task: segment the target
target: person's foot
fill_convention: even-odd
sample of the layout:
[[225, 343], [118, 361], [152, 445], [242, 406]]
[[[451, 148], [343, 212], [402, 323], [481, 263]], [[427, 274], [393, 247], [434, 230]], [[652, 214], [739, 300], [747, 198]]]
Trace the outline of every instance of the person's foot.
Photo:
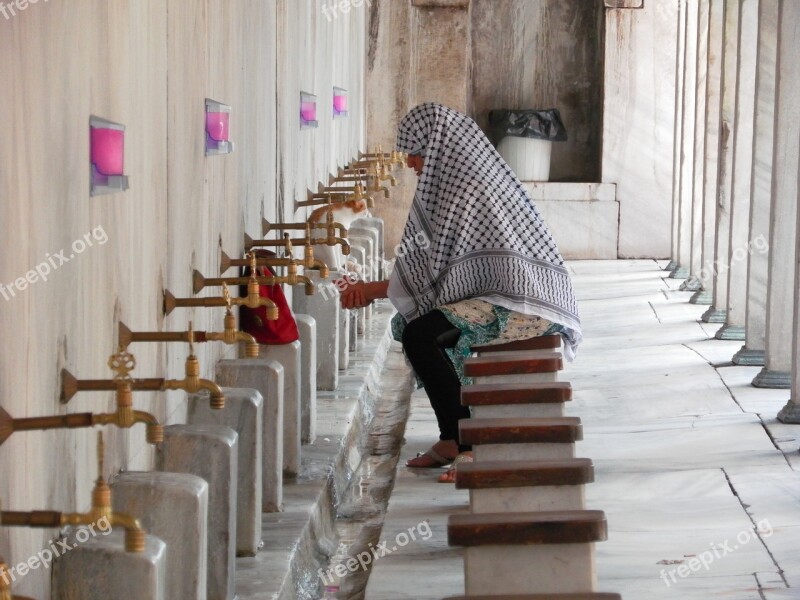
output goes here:
[[451, 463], [458, 454], [458, 446], [454, 440], [440, 440], [431, 447], [428, 451], [418, 454], [417, 457], [410, 459], [406, 462], [406, 466], [414, 468], [437, 468]]
[[471, 451], [467, 451], [457, 455], [453, 462], [446, 472], [440, 475], [437, 482], [444, 483], [455, 483], [457, 468], [460, 463], [469, 462], [473, 462], [474, 458]]

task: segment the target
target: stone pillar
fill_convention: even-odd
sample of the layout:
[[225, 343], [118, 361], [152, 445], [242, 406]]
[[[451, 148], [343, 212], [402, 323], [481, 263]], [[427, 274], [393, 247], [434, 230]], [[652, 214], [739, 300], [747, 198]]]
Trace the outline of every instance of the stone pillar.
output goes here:
[[301, 405], [300, 394], [301, 390], [300, 377], [300, 342], [296, 341], [287, 344], [271, 345], [260, 345], [259, 360], [280, 363], [283, 368], [283, 381], [284, 385], [283, 396], [283, 474], [291, 477], [299, 474], [301, 461]]
[[703, 237], [702, 266], [698, 275], [702, 288], [690, 299], [691, 303], [701, 305], [712, 304], [714, 291], [714, 274], [716, 254], [716, 234], [718, 183], [720, 115], [722, 87], [722, 74], [724, 51], [724, 0], [710, 0], [708, 8], [708, 36], [706, 62], [705, 131], [705, 140], [702, 172], [703, 216]]
[[283, 440], [284, 368], [279, 362], [253, 358], [249, 359], [221, 360], [216, 364], [215, 379], [221, 386], [240, 387], [249, 387], [259, 391], [264, 401], [262, 444], [263, 451], [262, 470], [262, 509], [266, 512], [277, 512], [283, 509], [283, 480], [282, 475], [284, 444]]
[[[791, 398], [784, 408], [778, 413], [778, 419], [783, 423], [800, 424], [800, 294], [795, 295], [793, 334], [792, 363], [792, 377]], [[796, 233], [796, 251], [795, 258], [796, 264], [795, 273], [796, 281], [800, 281], [800, 213], [798, 211]], [[798, 179], [800, 179], [800, 166], [798, 166]], [[800, 192], [797, 199], [800, 203]], [[795, 33], [799, 33], [795, 28]]]
[[689, 278], [679, 288], [685, 291], [698, 291], [702, 289], [701, 273], [703, 268], [704, 242], [703, 234], [706, 217], [706, 206], [704, 202], [704, 174], [706, 134], [707, 86], [710, 3], [704, 1], [697, 4], [697, 16], [695, 64], [695, 79], [692, 87], [695, 98], [695, 110], [693, 132], [693, 157], [691, 191], [692, 197], [692, 214], [690, 268]]
[[686, 27], [686, 17], [687, 7], [685, 3], [679, 3], [677, 33], [677, 71], [675, 95], [675, 113], [672, 198], [672, 231], [670, 260], [664, 270], [672, 272], [679, 267], [679, 262], [681, 234], [681, 198], [680, 193], [683, 120], [684, 69], [685, 61]]
[[139, 472], [126, 471], [118, 475], [111, 484], [113, 510], [135, 516], [147, 532], [159, 538], [167, 545], [166, 567], [166, 598], [191, 598], [199, 600], [206, 600], [208, 499], [209, 490], [207, 482], [198, 476], [183, 473]]
[[724, 263], [728, 268], [728, 298], [726, 322], [716, 335], [716, 339], [731, 340], [745, 340], [747, 293], [747, 275], [751, 188], [753, 165], [753, 148], [755, 113], [755, 87], [758, 35], [758, 0], [742, 0], [740, 6], [739, 50], [736, 103], [736, 125], [733, 143], [733, 171], [731, 203], [730, 246], [728, 260]]
[[338, 385], [339, 357], [339, 338], [341, 334], [339, 329], [340, 315], [339, 292], [335, 285], [321, 278], [318, 271], [306, 270], [305, 274], [316, 284], [317, 292], [313, 295], [295, 294], [292, 301], [293, 311], [297, 314], [308, 314], [316, 320], [316, 385], [319, 390], [334, 391]]
[[[238, 463], [238, 434], [229, 427], [214, 425], [171, 425], [164, 428], [164, 440], [157, 450], [156, 459], [157, 469], [162, 472], [189, 473], [200, 477], [208, 482], [208, 523], [207, 564], [208, 568], [207, 595], [209, 600], [234, 600], [235, 591], [236, 502]], [[125, 595], [108, 597], [129, 597]]]
[[696, 106], [697, 102], [696, 88], [698, 37], [699, 0], [687, 0], [683, 24], [684, 34], [682, 79], [682, 124], [681, 128], [678, 191], [680, 206], [680, 215], [678, 237], [678, 264], [669, 277], [684, 279], [690, 275], [694, 216], [693, 194], [694, 180], [695, 129]]
[[725, 323], [728, 301], [728, 277], [727, 267], [730, 251], [730, 206], [733, 166], [733, 137], [735, 130], [736, 89], [738, 66], [739, 18], [739, 0], [724, 0], [725, 21], [724, 26], [724, 54], [722, 84], [722, 95], [718, 167], [717, 207], [714, 281], [712, 306], [703, 314], [702, 321], [710, 323]]
[[797, 116], [800, 112], [800, 71], [797, 66], [800, 49], [800, 4], [792, 0], [781, 0], [780, 4], [777, 69], [775, 139], [772, 179], [772, 198], [767, 305], [767, 326], [765, 367], [752, 382], [755, 387], [791, 388], [794, 302], [796, 292], [794, 263], [798, 185], [797, 174], [798, 156], [800, 152], [800, 121]]
[[775, 86], [777, 50], [779, 0], [760, 0], [758, 59], [756, 82], [756, 114], [751, 198], [749, 255], [746, 318], [746, 342], [733, 358], [734, 364], [763, 366], [765, 359], [767, 277], [769, 268], [769, 226], [775, 118]]
[[317, 402], [317, 368], [317, 342], [316, 321], [312, 316], [297, 314], [295, 316], [300, 336], [301, 354], [301, 443], [305, 444], [312, 443], [316, 436]]
[[416, 76], [413, 84], [416, 103], [431, 101], [440, 102], [458, 111], [467, 113], [471, 79], [470, 74], [471, 52], [470, 0], [412, 0], [415, 44], [412, 59], [412, 71]]
[[218, 410], [210, 408], [206, 393], [190, 394], [186, 422], [190, 425], [217, 425], [229, 427], [238, 433], [237, 515], [236, 530], [236, 556], [255, 556], [262, 543], [262, 494], [263, 434], [262, 427], [264, 402], [261, 394], [256, 389], [224, 387], [226, 406]]
[[58, 557], [53, 563], [52, 598], [59, 600], [107, 600], [111, 598], [135, 598], [143, 600], [167, 600], [166, 581], [171, 575], [167, 571], [167, 547], [163, 541], [152, 535], [146, 535], [144, 553], [130, 553], [125, 550], [123, 529], [117, 528], [103, 535], [84, 538], [85, 529], [76, 529], [69, 534], [65, 541], [72, 549]]

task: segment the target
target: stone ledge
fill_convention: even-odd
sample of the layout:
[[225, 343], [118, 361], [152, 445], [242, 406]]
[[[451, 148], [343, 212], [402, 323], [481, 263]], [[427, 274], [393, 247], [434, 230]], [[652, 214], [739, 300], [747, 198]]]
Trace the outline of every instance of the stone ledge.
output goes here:
[[602, 183], [542, 182], [522, 181], [523, 186], [535, 202], [542, 201], [572, 201], [611, 202], [616, 201], [616, 184]]

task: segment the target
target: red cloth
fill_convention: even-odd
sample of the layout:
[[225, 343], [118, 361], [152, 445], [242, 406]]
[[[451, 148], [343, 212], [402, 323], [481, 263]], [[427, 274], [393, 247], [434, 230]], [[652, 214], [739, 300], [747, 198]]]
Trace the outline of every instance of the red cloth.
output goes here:
[[[277, 305], [279, 313], [277, 320], [266, 320], [266, 307], [262, 306], [252, 309], [245, 306], [240, 306], [240, 330], [253, 335], [258, 344], [277, 345], [290, 343], [299, 339], [299, 332], [292, 311], [289, 306], [280, 284], [259, 286], [259, 295], [270, 299]], [[257, 275], [265, 277], [275, 276], [274, 271], [266, 266], [259, 266]], [[256, 251], [256, 255], [260, 258], [266, 258], [276, 256], [268, 251]], [[250, 271], [249, 267], [244, 267], [242, 276], [250, 276]], [[247, 292], [245, 286], [239, 295], [245, 296]]]

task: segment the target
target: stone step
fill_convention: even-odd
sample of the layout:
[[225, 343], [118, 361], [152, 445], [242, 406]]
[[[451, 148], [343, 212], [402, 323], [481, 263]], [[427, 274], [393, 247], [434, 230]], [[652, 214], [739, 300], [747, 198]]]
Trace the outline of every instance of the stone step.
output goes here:
[[465, 590], [467, 595], [489, 594], [554, 593], [582, 593], [595, 591], [597, 580], [594, 555], [594, 543], [607, 538], [607, 524], [603, 511], [580, 511], [468, 514], [451, 515], [448, 521], [448, 541], [451, 545], [464, 547]]
[[536, 417], [562, 417], [564, 413], [564, 403], [572, 400], [572, 388], [569, 382], [532, 382], [530, 383], [507, 383], [501, 384], [481, 383], [462, 387], [461, 396], [462, 405], [471, 407], [473, 418], [492, 418], [513, 417], [517, 418]]
[[592, 460], [582, 458], [557, 461], [484, 461], [460, 464], [456, 473], [456, 489], [470, 489], [470, 509], [472, 513], [506, 513], [563, 510], [582, 510], [586, 508], [584, 484], [594, 482], [594, 472]]
[[537, 350], [554, 349], [560, 348], [562, 342], [561, 335], [549, 335], [547, 336], [540, 336], [517, 341], [498, 344], [483, 344], [472, 346], [471, 350], [480, 354]]
[[562, 461], [487, 461], [468, 463], [460, 463], [456, 472], [456, 488], [473, 490], [549, 486], [577, 486], [594, 482], [594, 470], [592, 460], [583, 458], [576, 458]]
[[582, 427], [580, 419], [576, 417], [551, 418], [476, 418], [464, 419], [459, 422], [459, 432], [461, 444], [472, 445], [476, 462], [491, 460], [558, 460], [574, 458], [574, 442], [582, 440]]

